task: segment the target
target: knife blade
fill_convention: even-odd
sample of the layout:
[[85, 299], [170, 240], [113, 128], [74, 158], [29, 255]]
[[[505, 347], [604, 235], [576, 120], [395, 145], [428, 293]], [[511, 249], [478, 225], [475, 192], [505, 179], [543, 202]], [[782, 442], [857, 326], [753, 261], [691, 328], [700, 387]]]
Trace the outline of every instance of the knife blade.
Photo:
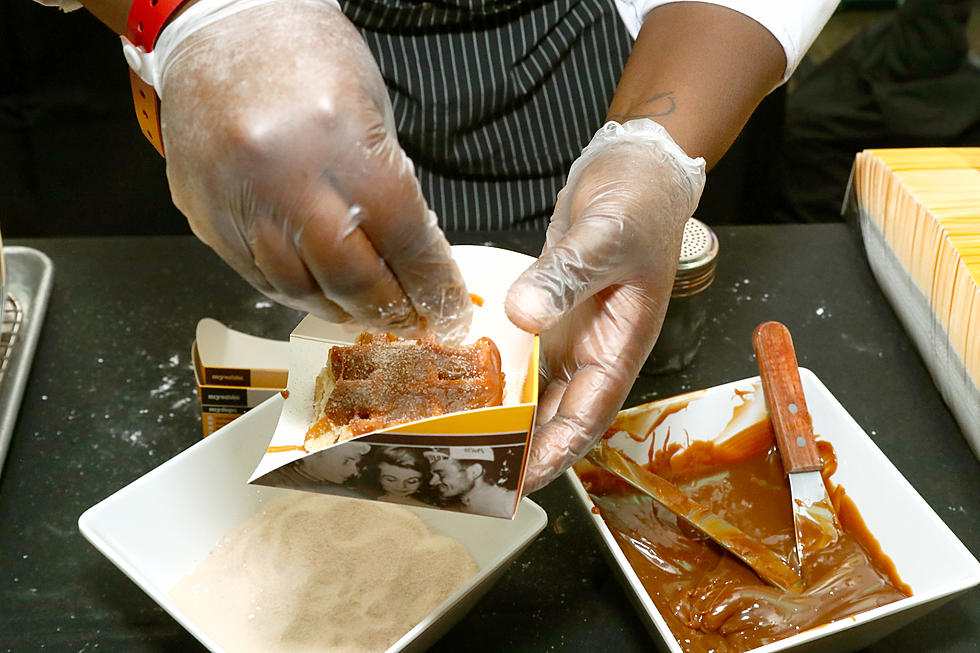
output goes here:
[[781, 558], [763, 544], [687, 496], [674, 484], [633, 461], [601, 439], [585, 458], [592, 463], [620, 478], [649, 496], [746, 563], [765, 581], [783, 590], [795, 593], [801, 592], [803, 588], [801, 576]]
[[784, 469], [788, 476], [791, 492], [797, 557], [802, 569], [807, 554], [820, 550], [838, 540], [840, 527], [821, 473], [822, 462], [814, 440], [812, 420], [807, 408], [794, 347], [788, 327], [778, 322], [770, 321], [758, 325], [753, 333], [753, 347], [755, 351], [766, 402]]

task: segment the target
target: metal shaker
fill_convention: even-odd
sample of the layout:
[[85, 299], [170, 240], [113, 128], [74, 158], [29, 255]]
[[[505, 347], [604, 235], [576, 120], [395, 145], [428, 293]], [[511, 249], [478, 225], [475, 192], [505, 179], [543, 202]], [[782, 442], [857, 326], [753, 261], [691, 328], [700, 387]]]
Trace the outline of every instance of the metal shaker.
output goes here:
[[707, 225], [691, 217], [685, 225], [680, 256], [670, 300], [660, 335], [650, 355], [640, 370], [643, 374], [665, 374], [679, 371], [692, 362], [700, 345], [704, 323], [707, 319], [706, 298], [703, 294], [714, 281], [719, 246], [717, 236]]

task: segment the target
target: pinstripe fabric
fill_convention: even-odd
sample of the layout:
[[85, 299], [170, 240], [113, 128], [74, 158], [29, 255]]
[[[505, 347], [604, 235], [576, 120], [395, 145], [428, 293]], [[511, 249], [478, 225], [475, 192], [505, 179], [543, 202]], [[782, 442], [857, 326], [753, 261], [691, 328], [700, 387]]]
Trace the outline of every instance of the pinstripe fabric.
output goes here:
[[539, 4], [504, 0], [444, 0], [437, 5], [399, 0], [340, 0], [345, 13], [361, 31], [387, 83], [402, 146], [415, 163], [424, 194], [446, 230], [537, 229], [545, 227], [570, 165], [602, 122], [632, 44], [611, 0], [548, 0]]

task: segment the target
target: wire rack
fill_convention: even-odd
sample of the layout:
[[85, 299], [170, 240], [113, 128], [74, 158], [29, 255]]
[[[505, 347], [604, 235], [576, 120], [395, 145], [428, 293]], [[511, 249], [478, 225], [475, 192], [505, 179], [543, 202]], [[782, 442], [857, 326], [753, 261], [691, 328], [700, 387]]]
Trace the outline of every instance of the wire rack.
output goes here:
[[18, 337], [24, 320], [24, 314], [20, 305], [13, 297], [8, 295], [4, 299], [3, 303], [2, 326], [0, 333], [0, 384], [2, 382], [17, 342]]

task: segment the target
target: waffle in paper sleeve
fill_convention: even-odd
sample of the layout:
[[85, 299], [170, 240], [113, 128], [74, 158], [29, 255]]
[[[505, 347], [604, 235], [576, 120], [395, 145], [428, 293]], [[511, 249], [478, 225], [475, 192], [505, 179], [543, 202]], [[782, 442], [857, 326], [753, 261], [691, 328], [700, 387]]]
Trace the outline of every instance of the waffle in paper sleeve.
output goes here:
[[[538, 396], [538, 338], [515, 327], [504, 314], [504, 301], [508, 288], [535, 259], [512, 251], [482, 246], [453, 246], [452, 252], [474, 301], [473, 322], [463, 344], [469, 344], [488, 336], [498, 347], [505, 384], [502, 405], [459, 412], [409, 422], [366, 433], [309, 454], [304, 447], [305, 437], [314, 419], [314, 383], [333, 346], [352, 344], [351, 332], [308, 315], [290, 334], [288, 382], [282, 412], [268, 447], [248, 483], [407, 504], [512, 519], [521, 495]], [[397, 448], [399, 455], [413, 460], [413, 467], [421, 473], [409, 480], [419, 488], [408, 496], [393, 496], [381, 485], [382, 457], [394, 454]]]

